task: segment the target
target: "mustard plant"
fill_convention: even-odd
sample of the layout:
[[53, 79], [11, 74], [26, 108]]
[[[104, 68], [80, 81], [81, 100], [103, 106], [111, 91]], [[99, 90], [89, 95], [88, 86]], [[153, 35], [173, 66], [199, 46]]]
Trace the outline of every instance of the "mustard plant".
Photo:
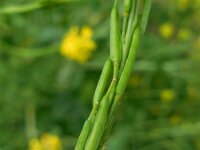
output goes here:
[[99, 81], [97, 85], [93, 100], [93, 108], [87, 120], [86, 120], [76, 145], [75, 150], [94, 150], [101, 149], [104, 145], [108, 137], [114, 121], [116, 111], [118, 110], [121, 100], [121, 98], [124, 92], [134, 64], [137, 50], [139, 46], [142, 36], [145, 30], [148, 19], [151, 6], [151, 0], [124, 0], [123, 4], [124, 8], [123, 13], [123, 23], [120, 23], [119, 6], [119, 0], [115, 0], [114, 5], [111, 12], [110, 31], [110, 55], [107, 60], [105, 64]]

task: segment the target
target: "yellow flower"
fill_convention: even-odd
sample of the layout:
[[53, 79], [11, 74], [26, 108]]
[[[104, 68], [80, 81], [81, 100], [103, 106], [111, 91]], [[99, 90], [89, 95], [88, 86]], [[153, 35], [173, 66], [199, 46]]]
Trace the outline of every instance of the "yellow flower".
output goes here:
[[35, 138], [33, 139], [31, 139], [29, 143], [29, 150], [43, 150], [42, 147], [42, 145], [41, 145], [39, 140]]
[[175, 29], [173, 24], [171, 23], [166, 23], [162, 24], [159, 28], [159, 33], [160, 33], [162, 37], [167, 38], [167, 39], [173, 36], [174, 32]]
[[92, 32], [91, 28], [87, 27], [80, 28], [82, 29], [80, 31], [78, 27], [72, 27], [68, 33], [65, 36], [61, 44], [61, 46], [60, 51], [62, 55], [70, 59], [74, 60], [79, 63], [85, 63], [90, 58], [91, 54], [94, 50], [96, 48], [96, 44], [95, 43], [92, 39], [93, 32]]
[[43, 134], [40, 140], [41, 144], [43, 148], [43, 150], [61, 150], [62, 148], [61, 149], [61, 144], [60, 140], [57, 136], [46, 133], [44, 134]]
[[191, 0], [178, 0], [177, 2], [177, 6], [180, 11], [185, 11], [189, 6]]
[[160, 94], [160, 99], [164, 102], [168, 103], [175, 99], [175, 94], [173, 90], [169, 89], [164, 89], [166, 90], [162, 90]]
[[81, 36], [84, 38], [91, 38], [93, 34], [93, 33], [91, 29], [92, 28], [87, 27], [83, 27], [81, 31]]
[[191, 36], [191, 31], [189, 29], [185, 28], [181, 28], [178, 32], [178, 36], [177, 34], [179, 40], [184, 41], [188, 40]]
[[59, 138], [57, 136], [46, 133], [42, 135], [40, 139], [35, 139], [37, 138], [32, 139], [29, 144], [29, 150], [62, 150], [61, 142]]

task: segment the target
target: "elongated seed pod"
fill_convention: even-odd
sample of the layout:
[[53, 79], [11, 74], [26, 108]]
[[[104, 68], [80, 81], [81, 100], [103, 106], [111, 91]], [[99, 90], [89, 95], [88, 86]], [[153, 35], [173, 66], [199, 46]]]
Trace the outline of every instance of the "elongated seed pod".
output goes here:
[[121, 75], [121, 77], [118, 83], [116, 90], [116, 95], [113, 102], [112, 106], [110, 110], [108, 120], [110, 120], [113, 116], [113, 115], [118, 107], [119, 106], [121, 97], [126, 87], [127, 83], [128, 80], [131, 73], [133, 64], [136, 56], [136, 52], [138, 48], [141, 37], [141, 33], [140, 26], [137, 26], [137, 27], [133, 36], [132, 41], [131, 47], [128, 58], [127, 58], [125, 66], [123, 71]]
[[128, 22], [130, 12], [132, 3], [132, 0], [124, 0], [124, 9], [123, 16], [124, 18], [123, 22], [122, 37], [122, 41], [124, 42], [125, 35], [127, 30]]
[[85, 144], [87, 140], [87, 138], [89, 134], [90, 128], [91, 128], [90, 125], [90, 121], [88, 120], [86, 120], [82, 129], [82, 131], [80, 135], [76, 145], [75, 150], [84, 150]]
[[[105, 141], [112, 127], [114, 120], [114, 114], [120, 104], [120, 99], [125, 89], [130, 75], [132, 70], [132, 67], [136, 57], [136, 52], [138, 48], [142, 33], [143, 33], [146, 27], [147, 19], [149, 14], [150, 6], [150, 0], [124, 0], [125, 4], [124, 11], [129, 11], [128, 21], [124, 22], [122, 32], [122, 37], [121, 37], [119, 20], [118, 7], [118, 0], [115, 0], [115, 3], [111, 13], [110, 32], [110, 59], [108, 59], [105, 65], [103, 70], [95, 92], [93, 102], [93, 108], [91, 113], [89, 117], [85, 123], [77, 144], [75, 150], [98, 150]], [[111, 76], [111, 72], [113, 72], [113, 79], [110, 84], [109, 78]], [[147, 9], [142, 11], [141, 6], [145, 1], [143, 9]], [[122, 53], [121, 38], [123, 44], [123, 57]], [[131, 2], [131, 13], [129, 7]], [[108, 82], [110, 85], [107, 90]], [[119, 74], [122, 76], [118, 79]], [[143, 23], [138, 25], [138, 22]], [[142, 16], [141, 20], [139, 16]], [[124, 50], [127, 50], [126, 53]]]
[[93, 99], [93, 107], [96, 107], [94, 106], [99, 105], [99, 103], [102, 98], [104, 94], [105, 89], [107, 85], [110, 75], [111, 77], [112, 67], [112, 62], [110, 58], [109, 57], [105, 64], [102, 71], [100, 78], [97, 85]]
[[122, 62], [121, 65], [121, 72], [123, 69], [125, 64], [129, 51], [131, 45], [132, 39], [133, 36], [132, 36], [135, 30], [138, 23], [138, 16], [136, 16], [134, 21], [129, 31], [128, 29], [128, 33], [129, 32], [126, 38], [126, 43], [124, 47], [123, 56]]
[[[110, 54], [111, 60], [112, 60], [114, 65], [114, 69], [116, 70], [118, 69], [115, 69], [119, 64], [121, 60], [122, 54], [121, 48], [120, 33], [119, 22], [118, 5], [118, 0], [115, 0], [115, 3], [111, 13], [110, 30]], [[115, 75], [115, 70], [114, 73]]]
[[85, 150], [96, 150], [100, 142], [102, 135], [104, 131], [105, 124], [107, 120], [108, 116], [108, 111], [109, 105], [108, 105], [109, 100], [108, 102], [108, 97], [106, 94], [103, 99], [100, 106], [99, 111], [97, 113], [96, 119], [91, 132], [90, 136], [88, 138], [87, 142], [85, 146]]
[[141, 0], [137, 1], [137, 0], [133, 2], [132, 10], [131, 11], [131, 15], [129, 19], [129, 21], [127, 33], [125, 39], [125, 44], [123, 48], [124, 48], [123, 51], [122, 62], [120, 68], [121, 66], [120, 70], [121, 69], [120, 71], [122, 71], [124, 67], [126, 60], [128, 56], [129, 50], [130, 49], [132, 40], [133, 34], [138, 23], [138, 19], [141, 5]]
[[152, 1], [153, 0], [144, 0], [144, 4], [143, 9], [141, 21], [141, 28], [142, 34], [144, 34], [148, 20], [150, 12]]
[[130, 74], [132, 70], [133, 63], [135, 59], [136, 55], [136, 52], [138, 48], [141, 36], [141, 31], [139, 26], [138, 25], [133, 36], [132, 41], [131, 47], [129, 53], [129, 55], [125, 64], [124, 70], [123, 71], [121, 75], [121, 77], [118, 83], [116, 90], [116, 95], [117, 95], [121, 96], [123, 93], [126, 87], [127, 82], [129, 78]]
[[109, 57], [105, 64], [102, 71], [100, 78], [97, 85], [93, 99], [93, 107], [91, 112], [88, 118], [91, 122], [91, 126], [93, 126], [94, 119], [99, 107], [100, 101], [102, 98], [104, 94], [105, 96], [105, 89], [108, 83], [109, 79], [110, 75], [111, 77], [112, 67], [112, 62], [110, 58]]
[[133, 22], [136, 11], [136, 7], [138, 2], [136, 1], [138, 0], [133, 0], [132, 4], [131, 5], [131, 9], [128, 23], [128, 31], [131, 27], [132, 23]]
[[132, 0], [124, 0], [124, 13], [128, 14], [130, 12], [131, 8]]
[[90, 126], [94, 125], [93, 124], [94, 118], [98, 109], [100, 101], [102, 98], [110, 76], [111, 76], [112, 68], [112, 62], [110, 58], [108, 58], [103, 68], [99, 81], [97, 85], [93, 99], [93, 108], [91, 112], [89, 117], [85, 123], [82, 129], [81, 135], [80, 135], [76, 146], [76, 150], [82, 150], [85, 143], [87, 139], [86, 133], [90, 134], [89, 133], [88, 127], [90, 123]]
[[99, 145], [99, 150], [101, 146], [102, 148], [105, 143], [106, 143], [107, 139], [109, 136], [113, 126], [115, 118], [114, 114], [112, 117], [109, 117], [105, 127], [105, 130], [102, 136], [101, 143]]
[[[99, 109], [97, 114], [95, 118], [96, 119], [95, 122], [93, 120], [94, 117], [89, 117], [89, 120], [91, 120], [93, 126], [92, 133], [91, 133], [90, 137], [92, 137], [94, 138], [91, 138], [87, 141], [91, 140], [92, 142], [88, 144], [87, 143], [89, 149], [90, 148], [94, 148], [94, 146], [96, 145], [92, 144], [96, 142], [97, 146], [98, 146], [101, 139], [101, 137], [104, 131], [104, 125], [107, 119], [108, 113], [109, 108], [110, 110], [110, 103], [111, 105], [110, 101], [111, 95], [114, 95], [113, 92], [115, 90], [116, 86], [116, 80], [112, 80], [112, 81], [106, 93], [101, 102], [100, 109]], [[96, 138], [96, 140], [94, 137], [93, 136], [97, 137]], [[93, 132], [96, 134], [92, 134]], [[93, 123], [93, 121], [94, 122], [94, 126]]]

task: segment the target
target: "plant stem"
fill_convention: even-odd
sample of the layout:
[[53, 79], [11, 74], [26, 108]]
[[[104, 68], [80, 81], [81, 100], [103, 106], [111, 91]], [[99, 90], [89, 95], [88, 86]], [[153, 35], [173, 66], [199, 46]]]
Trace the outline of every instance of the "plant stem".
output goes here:
[[[118, 9], [118, 0], [115, 0], [114, 6], [111, 13], [110, 32], [110, 59], [105, 63], [108, 65], [105, 65], [101, 76], [96, 89], [93, 101], [93, 108], [91, 113], [89, 117], [85, 123], [78, 141], [76, 148], [76, 150], [95, 150], [105, 148], [104, 144], [106, 141], [114, 123], [115, 118], [115, 114], [118, 109], [121, 102], [121, 98], [124, 92], [135, 61], [136, 55], [142, 35], [145, 29], [149, 14], [151, 1], [149, 0], [125, 0], [126, 2], [125, 10], [123, 10], [129, 14], [124, 16], [124, 20], [122, 28], [122, 34], [120, 29]], [[113, 77], [110, 83], [109, 78], [112, 71]], [[109, 87], [106, 92], [106, 86], [107, 88], [109, 84]], [[141, 7], [143, 3], [144, 1], [144, 7]]]

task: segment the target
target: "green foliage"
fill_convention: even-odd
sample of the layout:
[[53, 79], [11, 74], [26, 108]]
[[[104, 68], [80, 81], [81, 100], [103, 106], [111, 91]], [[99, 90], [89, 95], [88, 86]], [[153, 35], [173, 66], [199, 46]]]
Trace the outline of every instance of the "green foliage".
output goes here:
[[[0, 14], [0, 136], [0, 149], [6, 150], [27, 149], [29, 137], [27, 136], [26, 111], [30, 103], [34, 105], [36, 112], [36, 123], [37, 135], [47, 132], [53, 133], [57, 135], [61, 138], [64, 149], [73, 149], [84, 122], [90, 111], [93, 94], [105, 60], [109, 54], [109, 26], [110, 12], [112, 5], [112, 1], [102, 0], [79, 1], [63, 3], [24, 12]], [[180, 7], [179, 0], [165, 0], [163, 1], [154, 1], [153, 3], [148, 26], [134, 67], [134, 71], [128, 83], [128, 86], [123, 97], [124, 101], [117, 116], [117, 122], [108, 144], [108, 149], [119, 150], [123, 149], [126, 150], [132, 149], [143, 150], [158, 150], [162, 149], [189, 150], [199, 149], [200, 145], [199, 113], [200, 101], [199, 88], [200, 90], [200, 81], [199, 77], [200, 73], [199, 28], [199, 11], [198, 0], [193, 0], [189, 1], [188, 5]], [[80, 26], [89, 25], [94, 31], [94, 38], [97, 44], [97, 49], [90, 61], [82, 65], [70, 61], [59, 54], [59, 48], [61, 40], [70, 27], [75, 25]], [[36, 2], [32, 0], [1, 0], [0, 5], [0, 11], [4, 10], [11, 6], [22, 6], [34, 3]], [[173, 24], [174, 28], [173, 34], [168, 38], [163, 37], [159, 30], [160, 26], [167, 22]], [[186, 38], [180, 38], [180, 33], [182, 28], [186, 29], [190, 31], [190, 36]]]

